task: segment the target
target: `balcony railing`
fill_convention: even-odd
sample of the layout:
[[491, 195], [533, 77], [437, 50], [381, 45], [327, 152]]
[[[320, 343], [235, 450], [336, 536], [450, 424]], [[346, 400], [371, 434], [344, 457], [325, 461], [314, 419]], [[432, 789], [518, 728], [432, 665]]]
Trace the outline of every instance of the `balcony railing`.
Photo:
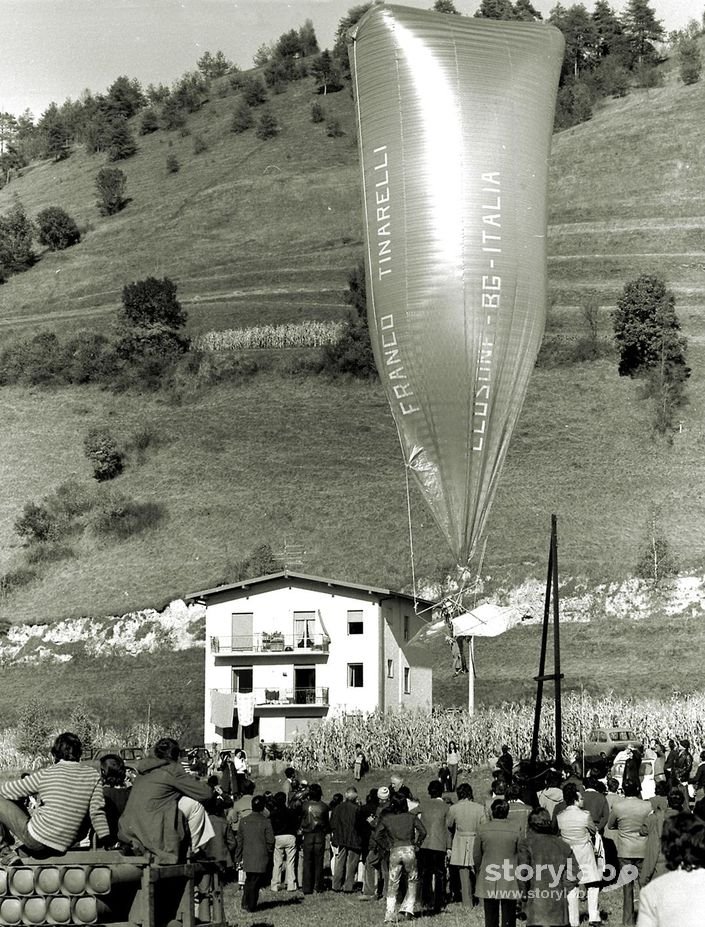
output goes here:
[[[296, 687], [291, 689], [271, 687], [273, 688], [257, 688], [253, 690], [256, 707], [284, 705], [304, 705], [327, 706], [329, 702], [329, 689], [325, 687]], [[237, 694], [234, 702], [237, 708]]]
[[309, 634], [304, 637], [293, 635], [288, 635], [273, 633], [256, 633], [254, 634], [230, 637], [212, 636], [210, 643], [212, 654], [249, 653], [273, 653], [305, 651], [315, 651], [328, 653], [330, 640], [326, 634]]

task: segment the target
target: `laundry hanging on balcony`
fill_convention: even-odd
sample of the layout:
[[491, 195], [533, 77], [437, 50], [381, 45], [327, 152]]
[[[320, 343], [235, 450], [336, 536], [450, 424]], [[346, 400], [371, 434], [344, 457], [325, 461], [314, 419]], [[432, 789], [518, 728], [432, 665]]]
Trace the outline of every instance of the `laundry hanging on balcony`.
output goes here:
[[247, 727], [253, 723], [254, 717], [255, 697], [254, 693], [238, 693], [237, 698], [237, 704], [238, 718], [239, 722], [243, 727]]
[[212, 724], [221, 729], [233, 727], [234, 699], [233, 693], [226, 693], [215, 690], [211, 690], [211, 706], [210, 719]]

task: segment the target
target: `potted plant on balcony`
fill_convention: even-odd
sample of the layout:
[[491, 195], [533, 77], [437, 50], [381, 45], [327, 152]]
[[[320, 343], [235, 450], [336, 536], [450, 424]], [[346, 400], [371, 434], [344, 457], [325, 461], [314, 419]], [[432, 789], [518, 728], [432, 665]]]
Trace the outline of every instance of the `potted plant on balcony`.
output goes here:
[[265, 632], [262, 637], [263, 643], [263, 649], [274, 651], [284, 651], [284, 639], [283, 632]]

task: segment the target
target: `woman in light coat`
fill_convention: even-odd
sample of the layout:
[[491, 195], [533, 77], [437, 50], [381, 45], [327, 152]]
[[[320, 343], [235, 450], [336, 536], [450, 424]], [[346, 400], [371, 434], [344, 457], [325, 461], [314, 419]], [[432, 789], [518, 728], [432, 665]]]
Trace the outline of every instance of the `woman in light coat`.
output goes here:
[[[566, 783], [563, 789], [566, 808], [555, 817], [560, 835], [570, 846], [580, 868], [579, 883], [587, 888], [588, 913], [590, 925], [599, 925], [601, 921], [598, 904], [599, 889], [602, 881], [602, 871], [597, 862], [593, 837], [596, 832], [596, 826], [589, 812], [582, 807], [583, 802], [581, 794], [573, 783]], [[579, 927], [580, 922], [579, 903], [579, 889], [577, 885], [568, 892], [569, 927]]]
[[448, 815], [448, 828], [452, 835], [451, 855], [449, 862], [450, 867], [455, 867], [459, 878], [463, 905], [472, 907], [474, 903], [475, 876], [474, 867], [474, 844], [478, 826], [487, 819], [484, 805], [474, 802], [472, 787], [467, 783], [461, 783], [457, 788], [458, 801], [450, 807]]

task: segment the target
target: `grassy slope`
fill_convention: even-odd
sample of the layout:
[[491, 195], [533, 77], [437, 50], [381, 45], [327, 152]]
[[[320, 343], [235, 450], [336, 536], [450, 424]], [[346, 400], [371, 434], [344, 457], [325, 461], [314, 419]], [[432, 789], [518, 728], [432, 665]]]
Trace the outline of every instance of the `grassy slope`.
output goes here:
[[[114, 397], [92, 390], [3, 392], [0, 437], [5, 491], [0, 506], [3, 569], [18, 555], [11, 524], [27, 498], [37, 498], [72, 474], [87, 475], [80, 439], [91, 424], [106, 422], [124, 439], [146, 424], [158, 432], [161, 444], [117, 481], [130, 494], [167, 503], [170, 517], [163, 529], [116, 547], [86, 539], [76, 545], [76, 558], [49, 569], [44, 578], [1, 604], [0, 612], [16, 621], [150, 606], [222, 579], [229, 561], [245, 556], [257, 542], [305, 544], [305, 570], [394, 585], [410, 579], [403, 473], [396, 438], [385, 400], [375, 386], [287, 380], [267, 374], [244, 386], [223, 386], [175, 405], [162, 398]], [[703, 559], [703, 329], [702, 229], [705, 224], [703, 140], [697, 130], [705, 87], [668, 86], [609, 104], [589, 122], [555, 138], [551, 169], [549, 277], [554, 304], [550, 327], [569, 336], [581, 333], [578, 308], [587, 291], [597, 291], [603, 305], [603, 331], [608, 334], [607, 313], [624, 281], [643, 271], [662, 273], [676, 292], [693, 370], [683, 428], [671, 449], [653, 442], [637, 384], [618, 379], [612, 362], [535, 372], [490, 520], [485, 569], [498, 582], [544, 575], [549, 513], [559, 513], [561, 573], [603, 580], [629, 574], [638, 555], [650, 506], [658, 503], [670, 542], [681, 566], [698, 566]], [[286, 127], [277, 141], [265, 144], [227, 131], [232, 99], [217, 99], [189, 125], [209, 141], [209, 152], [192, 157], [193, 138], [161, 133], [141, 140], [141, 153], [124, 165], [133, 202], [119, 217], [98, 218], [91, 184], [101, 161], [78, 154], [62, 165], [40, 165], [0, 193], [0, 209], [17, 193], [31, 213], [52, 201], [93, 227], [78, 249], [44, 258], [38, 267], [0, 287], [0, 323], [13, 333], [60, 323], [61, 328], [110, 320], [123, 283], [150, 273], [174, 276], [190, 308], [192, 331], [257, 321], [340, 316], [345, 275], [360, 253], [359, 199], [349, 98], [341, 93], [325, 101], [349, 132], [338, 140], [308, 122], [311, 88], [303, 83], [272, 101]], [[522, 691], [515, 674], [533, 675], [538, 637], [530, 629], [478, 645], [479, 697], [492, 700]], [[605, 687], [633, 679], [652, 637], [634, 629], [628, 660], [603, 626], [566, 631], [565, 664], [584, 668], [584, 653], [599, 653]], [[418, 496], [411, 496], [417, 574], [432, 574], [448, 558]], [[448, 682], [438, 675], [445, 702], [464, 701], [464, 681]], [[668, 642], [679, 662], [694, 640], [672, 628]], [[180, 174], [167, 176], [163, 159], [173, 149], [182, 162]], [[648, 689], [650, 678], [637, 672], [632, 688]]]

